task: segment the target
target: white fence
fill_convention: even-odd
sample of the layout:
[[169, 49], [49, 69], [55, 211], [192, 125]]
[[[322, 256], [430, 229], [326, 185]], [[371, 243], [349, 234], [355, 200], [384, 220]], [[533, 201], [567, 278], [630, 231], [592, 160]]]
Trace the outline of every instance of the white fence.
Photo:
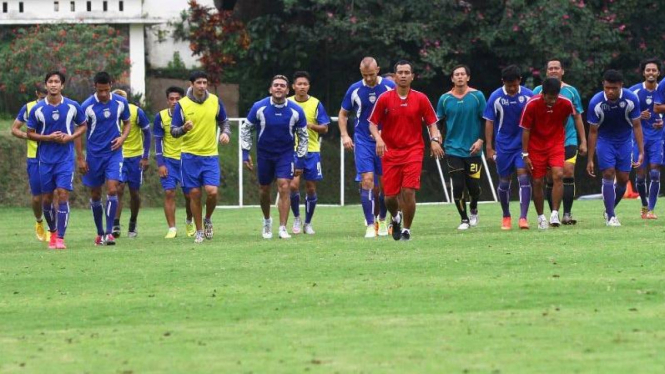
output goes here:
[[[232, 125], [237, 125], [235, 133], [237, 134], [238, 154], [238, 205], [221, 205], [217, 208], [235, 208], [252, 206], [255, 207], [258, 205], [248, 205], [244, 204], [244, 184], [243, 184], [245, 168], [243, 162], [239, 128], [241, 123], [245, 121], [245, 118], [228, 118]], [[338, 204], [319, 204], [319, 206], [345, 206], [345, 187], [346, 183], [345, 176], [345, 160], [347, 153], [340, 138], [339, 146], [340, 168], [339, 193], [340, 199]], [[452, 202], [451, 198], [453, 193], [452, 184], [444, 175], [443, 168], [441, 165], [441, 160], [436, 160], [438, 173], [440, 178], [443, 195], [441, 201], [435, 204], [447, 204]], [[485, 174], [491, 189], [494, 202], [498, 201], [496, 193], [488, 165], [483, 154], [480, 155], [484, 166]], [[337, 121], [337, 117], [330, 117], [335, 124]]]

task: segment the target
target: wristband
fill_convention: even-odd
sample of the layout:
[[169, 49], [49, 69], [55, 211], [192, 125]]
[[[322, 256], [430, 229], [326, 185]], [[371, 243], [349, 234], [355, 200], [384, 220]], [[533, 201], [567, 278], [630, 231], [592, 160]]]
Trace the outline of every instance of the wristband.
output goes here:
[[522, 152], [522, 158], [525, 158], [529, 156], [529, 153], [527, 152]]

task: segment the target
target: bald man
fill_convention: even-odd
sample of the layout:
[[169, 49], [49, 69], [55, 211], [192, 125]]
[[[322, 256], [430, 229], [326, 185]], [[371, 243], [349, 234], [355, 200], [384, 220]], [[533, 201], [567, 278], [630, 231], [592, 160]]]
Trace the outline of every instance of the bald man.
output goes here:
[[[344, 147], [349, 150], [354, 150], [354, 156], [357, 173], [361, 176], [361, 201], [366, 223], [366, 229], [365, 238], [373, 238], [377, 236], [388, 236], [388, 229], [386, 223], [386, 209], [382, 190], [379, 194], [380, 213], [378, 219], [378, 227], [375, 228], [374, 206], [376, 202], [373, 193], [376, 176], [380, 187], [382, 172], [381, 161], [376, 152], [376, 141], [371, 135], [368, 119], [379, 96], [383, 93], [395, 88], [394, 82], [379, 76], [380, 67], [374, 58], [365, 56], [360, 65], [360, 72], [363, 79], [351, 85], [345, 95], [340, 109], [338, 122]], [[350, 112], [355, 112], [353, 140], [349, 135], [347, 126]]]

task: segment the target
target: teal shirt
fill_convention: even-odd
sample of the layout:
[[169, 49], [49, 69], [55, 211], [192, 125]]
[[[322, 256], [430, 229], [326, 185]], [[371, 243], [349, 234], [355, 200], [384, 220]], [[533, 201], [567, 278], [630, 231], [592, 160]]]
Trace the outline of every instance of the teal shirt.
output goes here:
[[[576, 111], [580, 115], [584, 112], [580, 95], [575, 87], [566, 84], [561, 87], [560, 94], [565, 97], [571, 100]], [[564, 146], [578, 146], [578, 138], [573, 116], [571, 114], [565, 126], [565, 142]], [[537, 86], [533, 91], [534, 95], [540, 94], [542, 90], [542, 86]]]
[[469, 151], [473, 143], [482, 137], [484, 129], [484, 121], [482, 117], [486, 104], [486, 100], [482, 92], [475, 90], [471, 90], [460, 99], [454, 96], [449, 92], [442, 95], [439, 100], [437, 106], [437, 117], [446, 121], [446, 132], [444, 146], [445, 151], [447, 155], [461, 157], [465, 158], [472, 157]]

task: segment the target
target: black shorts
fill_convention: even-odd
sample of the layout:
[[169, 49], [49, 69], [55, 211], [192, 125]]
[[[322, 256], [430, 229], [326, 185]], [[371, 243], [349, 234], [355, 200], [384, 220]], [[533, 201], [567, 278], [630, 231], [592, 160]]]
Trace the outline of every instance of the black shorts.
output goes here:
[[578, 153], [578, 146], [576, 145], [568, 145], [570, 146], [565, 146], [565, 151], [564, 158], [565, 162], [569, 162], [575, 164]]
[[469, 176], [475, 178], [479, 179], [481, 175], [482, 167], [483, 163], [481, 157], [479, 156], [470, 157], [466, 158], [454, 156], [446, 156], [449, 173], [464, 172]]

